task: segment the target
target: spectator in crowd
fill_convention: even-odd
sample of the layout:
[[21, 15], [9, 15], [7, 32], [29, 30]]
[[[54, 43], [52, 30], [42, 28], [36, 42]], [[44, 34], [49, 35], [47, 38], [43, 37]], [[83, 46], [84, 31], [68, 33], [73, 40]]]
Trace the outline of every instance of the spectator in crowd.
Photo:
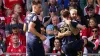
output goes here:
[[55, 0], [49, 0], [49, 9], [55, 10], [53, 9], [57, 10], [55, 12], [57, 13], [58, 12], [58, 8], [57, 1]]
[[15, 14], [17, 15], [17, 20], [19, 21], [16, 21], [22, 24], [24, 23], [24, 19], [25, 17], [22, 13], [22, 9], [20, 4], [15, 4], [13, 8], [13, 14], [6, 18], [7, 21], [6, 24], [10, 24], [10, 23], [12, 19], [11, 19], [14, 13]]
[[60, 22], [60, 18], [57, 16], [53, 16], [51, 20], [52, 20], [52, 25], [54, 26], [58, 26], [56, 25]]
[[100, 9], [99, 11], [100, 7], [99, 9], [100, 5], [100, 0], [96, 0], [97, 3], [95, 7], [95, 13], [99, 15], [100, 15]]
[[[13, 44], [7, 47], [7, 51], [5, 52], [10, 53], [10, 54], [6, 54], [8, 55], [15, 56], [25, 56], [26, 51], [26, 47], [21, 44], [20, 45], [19, 38], [17, 35], [13, 35], [11, 38], [12, 43]], [[14, 53], [16, 54], [11, 54], [12, 53]], [[17, 55], [17, 53], [18, 53], [18, 54]], [[23, 53], [24, 53], [24, 54], [23, 55]]]
[[[56, 53], [61, 54], [61, 39], [57, 38], [55, 38], [54, 42], [54, 46], [52, 52], [52, 53]], [[52, 56], [59, 56], [57, 55], [49, 55]]]
[[79, 3], [82, 10], [84, 10], [84, 8], [87, 4], [87, 0], [78, 0], [81, 2]]
[[82, 30], [82, 38], [86, 37], [87, 38], [91, 36], [92, 36], [92, 27], [93, 29], [96, 25], [97, 27], [97, 24], [96, 19], [92, 17], [92, 18], [89, 19], [88, 27], [86, 29]]
[[[28, 15], [31, 15], [26, 18], [27, 19], [25, 23], [28, 24], [26, 26], [27, 30], [26, 34], [26, 38], [27, 42], [26, 40], [27, 45], [26, 43], [27, 51], [27, 56], [45, 56], [44, 48], [43, 45], [42, 40], [45, 40], [46, 38], [46, 36], [41, 34], [41, 28], [40, 30], [41, 24], [41, 23], [37, 15], [40, 14], [41, 10], [42, 12], [41, 3], [40, 1], [37, 2], [33, 1], [32, 4], [32, 12]], [[28, 25], [28, 29], [27, 27]]]
[[68, 5], [67, 9], [70, 10], [70, 8], [74, 7], [72, 8], [77, 9], [78, 12], [77, 12], [79, 16], [83, 16], [83, 12], [81, 8], [80, 8], [78, 4], [78, 0], [69, 0], [69, 7]]
[[[44, 26], [46, 24], [47, 26], [50, 25], [50, 24], [54, 26], [57, 26], [58, 23], [60, 22], [60, 17], [57, 16], [56, 15], [51, 18], [46, 23], [44, 23]], [[47, 19], [45, 18], [47, 20]], [[47, 24], [46, 23], [47, 23]]]
[[69, 3], [69, 0], [57, 0], [57, 1], [59, 8], [59, 9], [63, 9], [68, 7]]
[[49, 16], [45, 16], [43, 19], [43, 24], [45, 27], [50, 24], [52, 24], [52, 20], [53, 16], [55, 16], [57, 11], [55, 10], [57, 9], [51, 9], [50, 7], [49, 12]]
[[6, 51], [6, 49], [7, 47], [4, 41], [3, 40], [3, 34], [0, 33], [0, 48], [4, 54]]
[[48, 40], [49, 38], [50, 42], [50, 52], [52, 52], [52, 49], [54, 45], [54, 43], [53, 45], [55, 37], [54, 34], [54, 26], [52, 25], [48, 25], [46, 28], [46, 36]]
[[84, 17], [88, 20], [87, 21], [92, 17], [94, 17], [96, 19], [98, 26], [100, 25], [100, 21], [99, 17], [100, 19], [100, 15], [96, 14], [95, 11], [95, 7], [94, 9], [93, 5], [91, 5], [87, 7], [88, 11], [86, 12], [89, 14]]
[[76, 21], [80, 24], [87, 26], [87, 20], [86, 19], [81, 17], [78, 13], [78, 11], [75, 11], [78, 9], [73, 10], [74, 9], [74, 7], [71, 12], [70, 10], [70, 18], [72, 21]]
[[26, 39], [24, 35], [22, 34], [21, 33], [19, 29], [19, 26], [17, 24], [13, 24], [11, 25], [12, 27], [11, 26], [12, 33], [7, 37], [6, 42], [7, 46], [12, 45], [11, 38], [12, 36], [17, 35], [19, 39], [20, 43], [21, 44], [25, 46], [26, 44]]
[[24, 7], [25, 0], [3, 0], [4, 4], [4, 9], [5, 7], [6, 11], [7, 16], [6, 14], [7, 18], [13, 11], [13, 6], [16, 4], [20, 4], [23, 11]]
[[95, 6], [95, 0], [87, 0], [87, 6], [85, 6], [84, 11], [84, 16], [88, 15], [87, 11], [88, 11], [87, 7], [91, 5]]
[[18, 15], [14, 14], [13, 13], [11, 20], [11, 22], [5, 26], [5, 30], [6, 36], [7, 36], [12, 33], [12, 29], [13, 25], [12, 27], [13, 24], [18, 25], [18, 27], [22, 34], [23, 34], [22, 28], [23, 30], [23, 23], [22, 25], [19, 21], [18, 23]]
[[54, 37], [54, 26], [52, 25], [48, 25], [46, 28], [46, 30], [47, 38], [50, 39]]
[[100, 39], [99, 41], [100, 37], [99, 31], [100, 33], [100, 31], [98, 27], [94, 27], [92, 30], [93, 35], [87, 39], [96, 45], [95, 46], [92, 50], [93, 53], [98, 53], [100, 49], [99, 47], [100, 47], [99, 43]]

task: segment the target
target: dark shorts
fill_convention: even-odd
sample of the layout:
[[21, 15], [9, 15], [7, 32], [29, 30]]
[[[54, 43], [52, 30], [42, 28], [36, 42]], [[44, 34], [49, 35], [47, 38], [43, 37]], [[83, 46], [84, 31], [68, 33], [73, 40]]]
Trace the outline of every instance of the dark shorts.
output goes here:
[[78, 51], [82, 51], [84, 41], [83, 43], [83, 40], [77, 40], [69, 42], [71, 41], [68, 42], [70, 43], [67, 43], [68, 39], [67, 41], [63, 41], [66, 42], [62, 45], [62, 49], [65, 54], [69, 56], [74, 56], [72, 55], [76, 56], [79, 55], [80, 52]]
[[26, 48], [27, 52], [27, 56], [45, 56], [45, 54], [43, 44], [40, 38], [36, 37], [36, 36], [29, 32], [27, 32], [26, 35], [26, 46], [27, 50]]

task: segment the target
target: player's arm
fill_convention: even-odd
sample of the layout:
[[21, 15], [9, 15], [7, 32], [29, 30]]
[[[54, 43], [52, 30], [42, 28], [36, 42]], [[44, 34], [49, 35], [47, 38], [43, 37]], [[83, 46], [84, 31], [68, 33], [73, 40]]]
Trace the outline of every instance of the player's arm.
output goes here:
[[24, 23], [23, 30], [25, 33], [26, 31], [26, 23]]
[[30, 32], [35, 35], [39, 37], [40, 37], [41, 40], [45, 40], [45, 39], [41, 37], [44, 35], [42, 35], [36, 31], [35, 26], [37, 25], [33, 22], [30, 22], [28, 28], [28, 32]]
[[78, 23], [76, 27], [82, 30], [86, 29], [86, 27], [80, 24], [79, 25]]
[[63, 33], [61, 33], [59, 32], [57, 37], [60, 38], [64, 37], [65, 36], [70, 36], [71, 35], [71, 31], [67, 31]]
[[79, 29], [83, 30], [84, 28], [85, 30], [85, 26], [82, 25], [76, 22], [72, 22], [72, 20], [69, 24], [70, 29], [73, 34], [76, 35], [80, 32]]

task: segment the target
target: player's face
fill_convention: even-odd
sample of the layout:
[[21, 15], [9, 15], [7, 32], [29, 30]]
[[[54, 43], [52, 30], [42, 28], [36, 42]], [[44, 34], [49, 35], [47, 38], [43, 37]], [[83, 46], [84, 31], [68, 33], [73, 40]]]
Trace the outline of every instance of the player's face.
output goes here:
[[42, 10], [41, 4], [38, 4], [35, 9], [36, 9], [37, 14], [40, 14]]

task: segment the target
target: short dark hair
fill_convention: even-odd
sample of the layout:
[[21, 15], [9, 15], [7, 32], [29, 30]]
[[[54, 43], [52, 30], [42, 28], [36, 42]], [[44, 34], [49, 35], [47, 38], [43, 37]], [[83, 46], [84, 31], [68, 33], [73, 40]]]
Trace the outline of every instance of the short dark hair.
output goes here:
[[68, 17], [70, 13], [69, 12], [66, 8], [64, 11], [62, 11], [61, 15], [64, 17]]
[[32, 5], [36, 5], [41, 4], [41, 1], [37, 1], [36, 3], [36, 1], [32, 1]]

